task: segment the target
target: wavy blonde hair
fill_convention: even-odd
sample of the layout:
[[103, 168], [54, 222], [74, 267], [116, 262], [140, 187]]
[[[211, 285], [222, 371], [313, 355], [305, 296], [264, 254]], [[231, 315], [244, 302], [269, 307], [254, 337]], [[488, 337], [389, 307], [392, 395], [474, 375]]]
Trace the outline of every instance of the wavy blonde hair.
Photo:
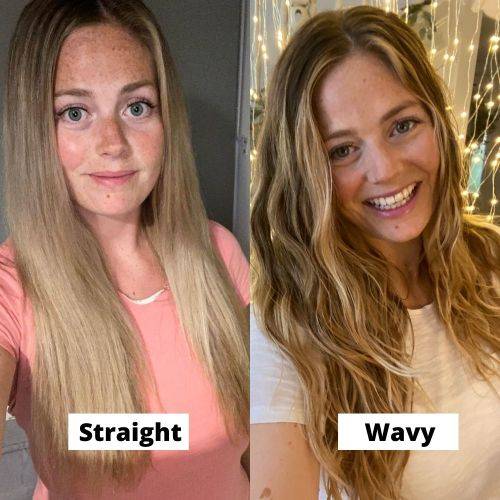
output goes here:
[[304, 396], [307, 440], [328, 477], [326, 485], [329, 497], [340, 499], [342, 488], [359, 499], [399, 499], [402, 474], [410, 452], [397, 451], [337, 451], [338, 413], [409, 412], [416, 383], [407, 344], [410, 318], [401, 298], [395, 294], [388, 277], [389, 263], [341, 216], [327, 152], [320, 133], [314, 107], [315, 92], [323, 76], [355, 51], [374, 54], [423, 105], [432, 119], [440, 153], [440, 162], [433, 215], [422, 235], [424, 252], [421, 259], [428, 267], [436, 309], [451, 338], [483, 378], [488, 380], [499, 371], [494, 355], [500, 351], [500, 306], [498, 292], [493, 288], [492, 275], [499, 275], [500, 235], [496, 226], [463, 214], [464, 167], [453, 124], [450, 119], [444, 87], [429, 61], [424, 46], [413, 31], [395, 15], [370, 7], [357, 7], [343, 11], [321, 13], [304, 24], [295, 34], [277, 62], [268, 90], [266, 112], [257, 152], [257, 162], [253, 179], [252, 241], [253, 299], [262, 329], [291, 360], [297, 369]]
[[30, 441], [33, 458], [41, 478], [61, 488], [79, 481], [98, 490], [112, 480], [119, 485], [129, 485], [139, 480], [150, 463], [149, 452], [98, 451], [92, 452], [67, 452], [67, 413], [124, 413], [148, 411], [146, 395], [155, 385], [142, 343], [113, 286], [100, 246], [75, 209], [58, 159], [53, 111], [54, 85], [58, 55], [65, 39], [77, 28], [98, 23], [112, 23], [124, 28], [149, 50], [155, 63], [165, 137], [164, 157], [158, 182], [141, 208], [141, 223], [168, 278], [184, 330], [213, 385], [230, 434], [248, 431], [248, 357], [244, 311], [225, 268], [212, 244], [206, 214], [200, 197], [182, 94], [167, 45], [151, 12], [138, 0], [82, 0], [67, 2], [52, 0], [34, 0], [23, 10], [11, 42], [4, 113], [5, 193], [7, 220], [16, 254], [16, 264], [23, 288], [33, 307], [36, 336], [36, 354], [32, 377], [32, 427]]

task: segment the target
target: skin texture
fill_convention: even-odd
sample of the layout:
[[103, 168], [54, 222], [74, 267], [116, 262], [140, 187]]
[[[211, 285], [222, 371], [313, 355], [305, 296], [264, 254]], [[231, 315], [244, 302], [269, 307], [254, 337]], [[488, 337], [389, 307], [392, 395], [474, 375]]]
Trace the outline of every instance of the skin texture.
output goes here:
[[[159, 176], [164, 146], [164, 134], [154, 64], [149, 51], [123, 28], [109, 24], [99, 24], [76, 29], [65, 41], [61, 50], [56, 73], [54, 110], [59, 158], [73, 199], [81, 214], [96, 236], [106, 257], [108, 267], [118, 289], [132, 298], [144, 298], [165, 287], [166, 279], [153, 251], [140, 228], [140, 207], [153, 188]], [[104, 172], [134, 171], [133, 176], [124, 183], [110, 186], [98, 183], [92, 175]], [[124, 91], [124, 87], [139, 82], [147, 83], [132, 90]], [[83, 89], [91, 95], [79, 95]]]
[[[440, 159], [432, 122], [423, 106], [395, 77], [380, 60], [370, 54], [357, 53], [350, 56], [326, 75], [321, 82], [316, 97], [321, 132], [327, 149], [330, 153], [333, 179], [340, 201], [343, 216], [357, 226], [372, 243], [386, 255], [404, 254], [405, 250], [420, 247], [419, 238], [430, 219], [433, 209], [433, 197]], [[379, 197], [402, 189], [415, 182], [421, 182], [413, 210], [396, 218], [384, 218], [363, 203], [367, 198]], [[405, 108], [383, 121], [383, 115], [406, 103]], [[352, 131], [340, 137], [330, 138], [331, 134], [342, 130]]]
[[250, 466], [252, 474], [250, 500], [259, 500], [284, 499], [291, 500], [317, 500], [319, 487], [319, 466], [308, 445], [303, 432], [303, 426], [296, 423], [274, 423], [270, 424], [252, 424], [251, 429]]
[[[154, 66], [148, 51], [122, 28], [104, 25], [79, 28], [69, 36], [63, 45], [59, 59], [55, 85], [56, 95], [70, 89], [83, 89], [93, 92], [93, 97], [69, 95], [61, 95], [55, 99], [58, 151], [63, 168], [74, 198], [80, 209], [91, 214], [128, 219], [138, 212], [140, 205], [151, 191], [157, 180], [163, 151], [163, 130], [156, 87]], [[117, 186], [104, 186], [95, 182], [89, 174], [105, 171], [119, 171], [137, 170], [130, 182]], [[131, 92], [121, 93], [124, 85], [145, 80], [152, 82]], [[140, 102], [148, 99], [154, 108]]]

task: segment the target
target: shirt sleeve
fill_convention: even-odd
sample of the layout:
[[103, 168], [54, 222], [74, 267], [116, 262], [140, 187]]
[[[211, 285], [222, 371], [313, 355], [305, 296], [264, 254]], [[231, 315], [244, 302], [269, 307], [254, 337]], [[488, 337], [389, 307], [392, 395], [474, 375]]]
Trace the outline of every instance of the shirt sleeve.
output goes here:
[[262, 423], [291, 422], [305, 424], [303, 397], [298, 375], [293, 363], [283, 354], [261, 330], [258, 325], [252, 309], [250, 315], [250, 354], [251, 358], [250, 379], [250, 424]]
[[237, 292], [241, 300], [246, 307], [250, 301], [249, 278], [249, 264], [238, 242], [232, 233], [224, 227], [216, 222], [210, 221], [210, 229], [213, 240], [225, 264]]
[[15, 272], [10, 265], [6, 264], [4, 260], [0, 256], [0, 347], [5, 350], [18, 361], [19, 357], [21, 341], [20, 311], [21, 303], [21, 298], [18, 290], [19, 286]]

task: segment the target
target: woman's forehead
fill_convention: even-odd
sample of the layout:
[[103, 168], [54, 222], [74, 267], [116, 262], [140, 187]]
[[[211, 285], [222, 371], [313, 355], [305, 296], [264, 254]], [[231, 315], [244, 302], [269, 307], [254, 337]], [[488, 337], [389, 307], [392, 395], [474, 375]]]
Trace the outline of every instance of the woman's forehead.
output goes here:
[[335, 121], [335, 128], [350, 128], [370, 120], [377, 120], [389, 110], [401, 103], [413, 100], [418, 104], [418, 100], [395, 76], [381, 59], [371, 53], [354, 53], [332, 68], [324, 75], [318, 86], [315, 96], [315, 107], [320, 123], [324, 127]]
[[128, 80], [135, 80], [153, 76], [153, 64], [148, 49], [126, 30], [118, 25], [106, 24], [97, 24], [79, 28], [72, 32], [64, 42], [59, 55], [56, 82], [56, 86], [60, 85], [64, 86], [78, 84], [82, 79], [98, 84], [100, 80], [107, 80], [115, 78], [124, 77]]

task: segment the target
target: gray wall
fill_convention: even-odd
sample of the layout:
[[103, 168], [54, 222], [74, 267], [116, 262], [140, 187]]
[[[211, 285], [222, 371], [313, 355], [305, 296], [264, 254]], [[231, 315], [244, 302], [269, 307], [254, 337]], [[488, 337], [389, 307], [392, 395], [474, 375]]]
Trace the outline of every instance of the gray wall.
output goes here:
[[[232, 229], [233, 223], [238, 92], [240, 30], [240, 18], [243, 1], [237, 0], [144, 0], [158, 18], [171, 49], [183, 86], [188, 105], [192, 128], [192, 135], [203, 197], [209, 217]], [[16, 22], [26, 0], [0, 0], [0, 90], [3, 94], [6, 59], [9, 41]], [[2, 217], [0, 212], [0, 240], [4, 239], [6, 235]]]

